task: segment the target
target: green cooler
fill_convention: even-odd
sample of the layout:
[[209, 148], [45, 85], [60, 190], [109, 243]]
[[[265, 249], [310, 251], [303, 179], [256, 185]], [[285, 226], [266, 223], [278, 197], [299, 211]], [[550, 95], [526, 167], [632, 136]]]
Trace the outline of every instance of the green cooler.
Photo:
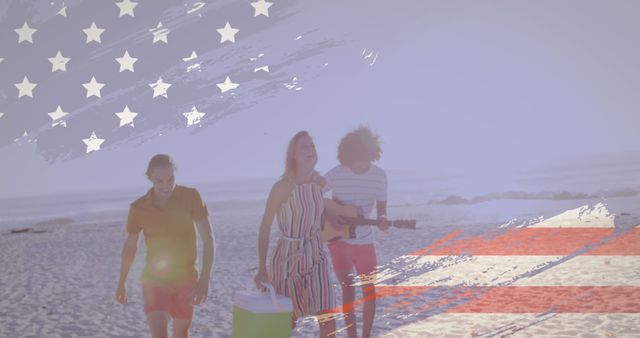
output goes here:
[[264, 293], [256, 291], [252, 292], [240, 292], [236, 293], [234, 298], [233, 317], [232, 338], [289, 338], [291, 335], [292, 303], [290, 298], [275, 294], [273, 287], [268, 285], [269, 293]]

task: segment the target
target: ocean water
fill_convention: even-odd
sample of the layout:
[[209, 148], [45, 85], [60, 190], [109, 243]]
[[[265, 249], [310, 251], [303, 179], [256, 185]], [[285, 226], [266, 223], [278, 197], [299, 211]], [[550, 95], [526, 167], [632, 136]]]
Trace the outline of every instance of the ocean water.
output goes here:
[[[548, 209], [550, 203], [568, 208], [610, 200], [615, 200], [623, 204], [623, 200], [634, 201], [640, 190], [640, 165], [633, 164], [628, 166], [595, 167], [522, 173], [511, 175], [496, 173], [479, 173], [473, 176], [457, 174], [452, 172], [438, 172], [423, 170], [402, 170], [388, 171], [388, 192], [389, 210], [391, 215], [411, 216], [415, 214], [446, 214], [457, 215], [460, 221], [472, 221], [479, 217], [485, 221], [502, 222], [517, 217], [533, 217]], [[148, 187], [140, 187], [124, 190], [100, 191], [55, 195], [0, 199], [0, 230], [30, 227], [42, 222], [84, 222], [125, 221], [129, 205], [134, 200], [145, 193]], [[210, 183], [188, 184], [199, 189], [211, 212], [234, 212], [259, 213], [263, 211], [266, 198], [275, 178]]]

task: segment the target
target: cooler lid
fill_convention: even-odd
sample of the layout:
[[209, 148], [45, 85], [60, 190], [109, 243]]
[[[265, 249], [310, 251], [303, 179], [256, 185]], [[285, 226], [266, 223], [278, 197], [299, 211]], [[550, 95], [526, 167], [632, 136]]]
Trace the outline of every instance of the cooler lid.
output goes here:
[[253, 292], [235, 292], [234, 305], [246, 310], [256, 313], [271, 313], [292, 312], [293, 308], [291, 298], [276, 294], [273, 300], [271, 296], [268, 292], [251, 291]]

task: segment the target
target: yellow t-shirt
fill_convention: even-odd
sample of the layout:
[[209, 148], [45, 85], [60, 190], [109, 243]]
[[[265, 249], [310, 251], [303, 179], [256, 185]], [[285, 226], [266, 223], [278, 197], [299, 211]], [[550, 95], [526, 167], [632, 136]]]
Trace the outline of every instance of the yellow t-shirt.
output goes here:
[[159, 208], [153, 204], [153, 189], [151, 189], [143, 196], [130, 205], [127, 226], [127, 233], [138, 233], [142, 230], [147, 250], [146, 263], [142, 275], [142, 282], [165, 283], [178, 283], [190, 281], [198, 278], [197, 261], [197, 246], [195, 222], [208, 217], [208, 211], [198, 191], [193, 188], [176, 185], [169, 200], [164, 208]]

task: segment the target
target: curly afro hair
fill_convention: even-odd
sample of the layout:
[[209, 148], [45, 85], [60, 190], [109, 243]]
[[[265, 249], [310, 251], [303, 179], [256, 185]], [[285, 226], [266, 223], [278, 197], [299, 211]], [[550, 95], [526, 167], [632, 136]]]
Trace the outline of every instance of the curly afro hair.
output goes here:
[[338, 149], [338, 159], [341, 164], [345, 165], [349, 165], [357, 161], [366, 161], [371, 162], [379, 160], [382, 152], [380, 145], [379, 135], [374, 134], [368, 126], [362, 126], [345, 135], [340, 142]]

